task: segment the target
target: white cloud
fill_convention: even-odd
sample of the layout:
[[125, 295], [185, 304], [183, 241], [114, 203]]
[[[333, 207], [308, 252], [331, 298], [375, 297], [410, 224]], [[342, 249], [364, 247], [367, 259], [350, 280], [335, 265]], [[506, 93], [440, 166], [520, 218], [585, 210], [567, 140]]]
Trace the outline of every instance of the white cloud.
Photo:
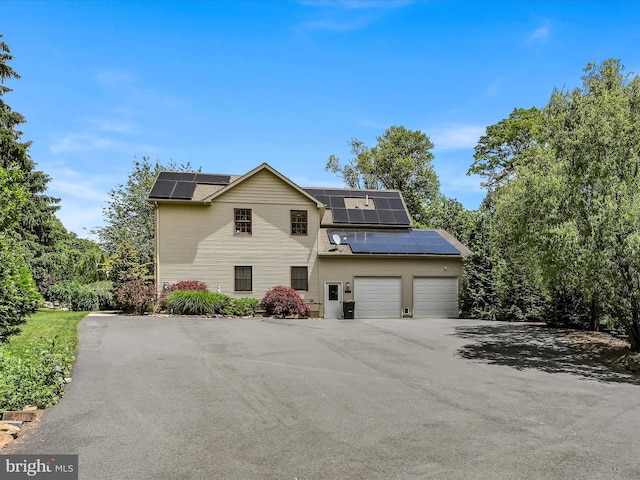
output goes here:
[[[358, 30], [368, 26], [378, 20], [382, 11], [397, 9], [405, 6], [413, 2], [405, 0], [310, 0], [300, 2], [303, 4], [314, 8], [323, 13], [323, 17], [302, 23], [302, 28], [306, 30], [325, 30], [339, 33], [343, 33]], [[369, 12], [371, 15], [363, 15], [364, 12]]]
[[66, 229], [75, 233], [80, 237], [96, 240], [89, 232], [89, 230], [102, 224], [102, 205], [95, 205], [90, 207], [82, 206], [68, 202], [63, 201], [61, 209], [57, 212], [57, 216], [65, 227]]
[[76, 170], [59, 165], [55, 166], [51, 165], [45, 169], [51, 174], [51, 181], [48, 186], [48, 193], [55, 197], [59, 197], [61, 209], [56, 214], [66, 228], [85, 238], [92, 238], [87, 230], [102, 224], [102, 210], [105, 203], [109, 198], [108, 193], [116, 181], [108, 175], [97, 173]]
[[110, 132], [128, 134], [136, 133], [137, 128], [136, 124], [128, 120], [116, 120], [92, 118], [86, 118], [85, 122], [97, 130], [104, 132]]
[[461, 124], [453, 124], [448, 126], [424, 130], [428, 132], [436, 150], [450, 150], [471, 148], [475, 147], [479, 139], [485, 132], [485, 127], [481, 126]]
[[49, 151], [55, 155], [66, 153], [75, 153], [99, 150], [103, 150], [113, 146], [113, 141], [107, 138], [92, 134], [67, 134], [62, 137], [53, 144], [49, 146]]
[[549, 37], [551, 33], [551, 29], [549, 24], [545, 23], [544, 25], [536, 29], [528, 35], [527, 39], [527, 43], [544, 43]]

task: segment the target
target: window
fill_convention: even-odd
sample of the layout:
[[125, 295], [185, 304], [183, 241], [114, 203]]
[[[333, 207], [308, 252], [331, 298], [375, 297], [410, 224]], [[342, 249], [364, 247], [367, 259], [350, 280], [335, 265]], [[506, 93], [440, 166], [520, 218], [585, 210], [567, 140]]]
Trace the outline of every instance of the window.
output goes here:
[[235, 266], [235, 291], [252, 291], [252, 266]]
[[302, 267], [297, 267], [293, 266], [295, 267], [291, 267], [291, 285], [294, 290], [299, 290], [308, 291], [308, 271], [306, 266]]
[[307, 211], [301, 210], [291, 210], [291, 235], [307, 235]]
[[336, 284], [329, 284], [328, 287], [328, 300], [331, 301], [338, 301], [339, 299], [339, 289], [340, 285]]
[[252, 213], [251, 209], [235, 209], [235, 234], [252, 234]]

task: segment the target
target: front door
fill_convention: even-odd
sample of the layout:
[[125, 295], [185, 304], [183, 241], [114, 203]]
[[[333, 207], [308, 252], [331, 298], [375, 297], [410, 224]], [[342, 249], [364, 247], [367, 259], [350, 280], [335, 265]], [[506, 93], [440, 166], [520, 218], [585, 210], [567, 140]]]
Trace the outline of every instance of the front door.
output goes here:
[[342, 291], [342, 282], [325, 282], [324, 305], [324, 317], [328, 319], [338, 319], [342, 318], [342, 302], [343, 298]]

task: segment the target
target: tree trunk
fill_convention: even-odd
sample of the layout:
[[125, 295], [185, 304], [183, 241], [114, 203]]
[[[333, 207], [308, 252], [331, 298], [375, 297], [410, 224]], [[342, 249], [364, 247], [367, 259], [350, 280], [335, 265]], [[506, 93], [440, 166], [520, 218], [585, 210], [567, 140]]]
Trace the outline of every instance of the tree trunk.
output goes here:
[[594, 331], [599, 331], [599, 304], [598, 300], [597, 295], [593, 295], [590, 304], [590, 321], [589, 330]]
[[630, 347], [632, 351], [636, 352], [640, 352], [640, 325], [636, 320], [631, 325], [629, 332], [629, 338], [631, 346]]

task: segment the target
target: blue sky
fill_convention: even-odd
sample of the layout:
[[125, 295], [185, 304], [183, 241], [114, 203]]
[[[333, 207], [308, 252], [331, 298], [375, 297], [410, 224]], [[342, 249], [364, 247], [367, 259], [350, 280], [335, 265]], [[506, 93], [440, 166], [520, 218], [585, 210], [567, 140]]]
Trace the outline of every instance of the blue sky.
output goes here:
[[515, 107], [545, 106], [553, 89], [578, 87], [586, 63], [619, 57], [629, 72], [640, 72], [640, 2], [532, 1], [216, 1], [4, 1], [0, 3], [0, 31], [15, 57], [11, 65], [23, 78], [7, 83], [14, 91], [3, 98], [15, 110], [26, 116], [23, 139], [32, 141], [31, 156], [52, 178], [49, 193], [62, 199], [59, 216], [67, 228], [85, 237], [88, 229], [101, 224], [101, 212], [111, 188], [125, 181], [135, 158], [146, 156], [161, 162], [189, 163], [209, 173], [243, 174], [265, 161], [301, 186], [343, 186], [340, 180], [323, 169], [330, 154], [349, 160], [348, 139], [355, 137], [372, 146], [388, 126], [399, 125], [424, 131], [434, 143], [435, 167], [445, 195], [459, 199], [467, 208], [476, 208], [484, 196], [479, 178], [467, 176], [475, 145], [487, 126], [507, 117]]

